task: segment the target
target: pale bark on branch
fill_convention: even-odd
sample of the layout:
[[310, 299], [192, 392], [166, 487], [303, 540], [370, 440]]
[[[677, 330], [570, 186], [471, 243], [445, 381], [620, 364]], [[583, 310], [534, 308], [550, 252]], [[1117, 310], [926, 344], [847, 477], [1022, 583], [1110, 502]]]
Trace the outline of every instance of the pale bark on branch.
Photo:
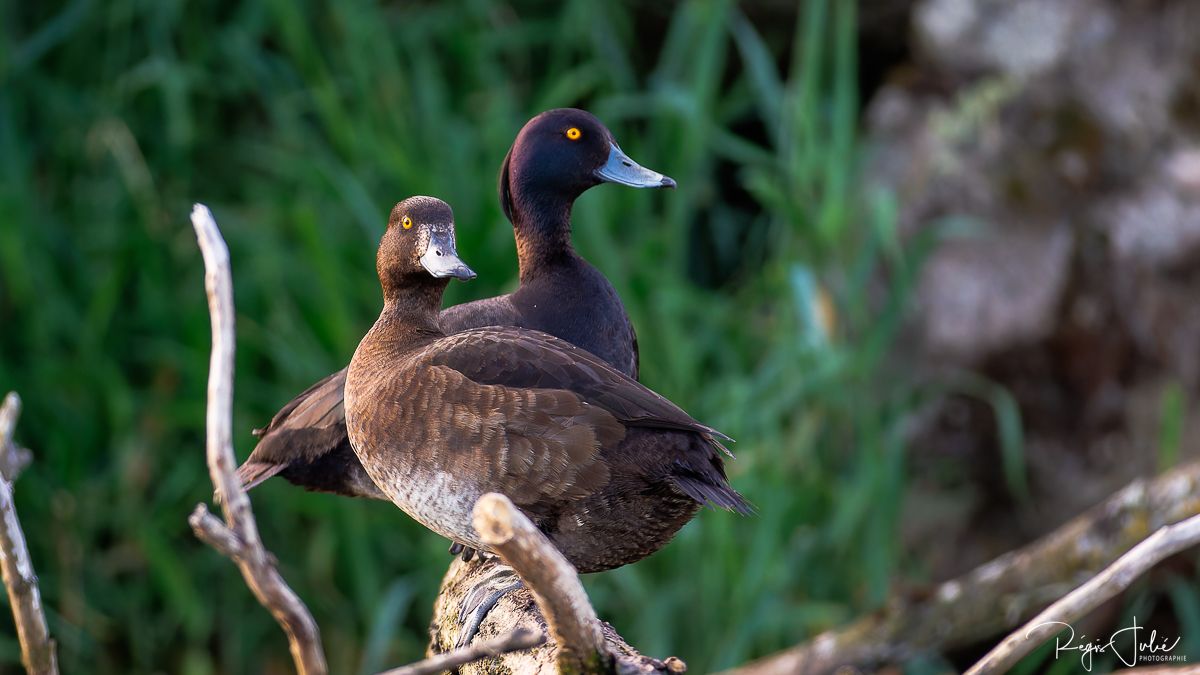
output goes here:
[[432, 656], [422, 661], [380, 673], [377, 675], [432, 675], [453, 669], [466, 664], [508, 653], [531, 649], [545, 643], [545, 634], [524, 628], [518, 628], [508, 635], [475, 643], [446, 653]]
[[[457, 671], [463, 675], [479, 675], [496, 672], [583, 672], [599, 667], [623, 674], [682, 673], [687, 666], [676, 657], [660, 660], [641, 655], [609, 625], [597, 619], [575, 571], [549, 541], [505, 496], [487, 494], [476, 503], [475, 526], [482, 539], [503, 558], [468, 562], [454, 560], [446, 574], [435, 602], [430, 653], [435, 655], [450, 651], [457, 641], [465, 623], [462, 610], [467, 597], [486, 592], [498, 569], [507, 562], [523, 580], [524, 587], [506, 593], [486, 616], [473, 645], [523, 628], [547, 634], [552, 638], [540, 646], [465, 665]], [[588, 650], [603, 657], [599, 662], [587, 659]]]
[[[497, 568], [505, 563], [498, 559], [466, 562], [456, 559], [449, 567], [435, 602], [431, 630], [430, 654], [436, 655], [452, 651], [463, 629], [462, 609], [465, 599], [490, 584]], [[549, 626], [527, 586], [505, 594], [487, 615], [473, 644], [508, 634], [520, 628], [550, 634]], [[537, 647], [497, 656], [462, 666], [458, 671], [461, 675], [488, 675], [498, 672], [529, 673], [558, 672], [557, 645], [551, 640]], [[680, 673], [687, 669], [683, 661], [674, 657], [661, 660], [642, 655], [622, 638], [611, 625], [601, 622], [600, 627], [605, 643], [605, 651], [614, 656], [614, 671], [623, 674]]]
[[1184, 521], [1163, 527], [1136, 546], [1099, 574], [1056, 602], [1007, 637], [969, 670], [966, 675], [986, 675], [1005, 672], [1038, 646], [1101, 604], [1128, 588], [1132, 582], [1163, 560], [1200, 543], [1200, 516], [1192, 516]]
[[11, 439], [22, 403], [16, 393], [9, 392], [0, 408], [0, 464], [5, 468], [0, 477], [0, 567], [12, 610], [25, 669], [31, 675], [57, 675], [56, 645], [49, 635], [36, 576], [15, 507], [13, 495], [13, 485], [21, 468], [28, 461], [19, 458], [19, 451]]
[[1159, 528], [1200, 514], [1200, 462], [1192, 462], [1151, 479], [1136, 480], [1095, 507], [1024, 548], [1003, 555], [958, 578], [942, 583], [924, 598], [894, 597], [884, 608], [845, 627], [825, 632], [809, 641], [741, 667], [726, 671], [726, 675], [763, 675], [831, 672], [842, 666], [870, 667], [882, 664], [904, 662], [921, 653], [967, 646], [1007, 632], [1097, 573]]
[[292, 656], [300, 675], [326, 675], [327, 668], [317, 625], [305, 605], [278, 573], [272, 557], [262, 545], [247, 494], [235, 474], [236, 463], [232, 445], [232, 412], [235, 339], [232, 282], [228, 249], [208, 208], [196, 203], [191, 216], [206, 268], [205, 281], [212, 326], [212, 347], [207, 397], [206, 438], [208, 467], [216, 491], [221, 495], [225, 524], [207, 514], [202, 504], [189, 520], [199, 536], [208, 543], [223, 542], [217, 549], [228, 555], [236, 551], [233, 557], [249, 587], [261, 604], [268, 609], [287, 634]]
[[538, 606], [548, 623], [552, 639], [558, 647], [560, 667], [574, 671], [601, 672], [606, 670], [611, 657], [607, 652], [598, 617], [590, 603], [575, 570], [565, 558], [533, 524], [507, 497], [496, 493], [484, 494], [476, 503], [473, 514], [474, 526], [483, 541], [501, 556], [517, 573], [532, 592]]

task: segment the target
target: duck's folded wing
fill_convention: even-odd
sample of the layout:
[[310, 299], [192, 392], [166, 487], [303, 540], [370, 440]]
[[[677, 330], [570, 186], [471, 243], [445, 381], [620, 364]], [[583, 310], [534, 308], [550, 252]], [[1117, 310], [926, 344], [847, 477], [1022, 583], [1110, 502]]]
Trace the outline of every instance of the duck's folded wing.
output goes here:
[[441, 339], [431, 345], [430, 363], [454, 369], [476, 383], [514, 387], [570, 390], [589, 404], [603, 408], [626, 425], [693, 431], [728, 440], [727, 436], [697, 421], [672, 402], [621, 373], [587, 351], [547, 334], [533, 331], [500, 327], [493, 327], [467, 331]]
[[291, 400], [275, 414], [268, 425], [264, 428], [254, 430], [254, 435], [264, 439], [277, 432], [285, 430], [308, 429], [316, 431], [340, 428], [344, 430], [345, 425], [344, 402], [344, 389], [348, 370], [344, 368], [317, 382]]
[[604, 409], [590, 405], [572, 392], [563, 390], [509, 387], [478, 383], [450, 367], [432, 366], [421, 369], [419, 377], [397, 379], [381, 384], [376, 405], [359, 427], [361, 441], [374, 452], [399, 452], [419, 459], [419, 466], [457, 476], [472, 476], [484, 489], [503, 492], [519, 505], [578, 499], [600, 490], [609, 481], [609, 470], [601, 460], [602, 449], [616, 447], [624, 436], [625, 427]]
[[279, 411], [265, 428], [253, 430], [260, 439], [252, 453], [238, 470], [239, 477], [248, 490], [296, 462], [312, 462], [334, 452], [345, 452], [349, 448], [346, 430], [343, 397], [347, 370], [343, 369], [322, 379], [294, 398]]

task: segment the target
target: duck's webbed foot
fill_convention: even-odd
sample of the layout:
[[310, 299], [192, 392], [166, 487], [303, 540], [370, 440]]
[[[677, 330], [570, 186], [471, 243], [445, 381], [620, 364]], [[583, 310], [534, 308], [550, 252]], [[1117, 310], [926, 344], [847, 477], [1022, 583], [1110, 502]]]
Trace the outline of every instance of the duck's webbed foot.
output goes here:
[[463, 625], [455, 648], [467, 646], [474, 639], [487, 615], [499, 600], [507, 593], [522, 587], [522, 583], [512, 568], [506, 565], [499, 565], [480, 581], [464, 598], [459, 618]]

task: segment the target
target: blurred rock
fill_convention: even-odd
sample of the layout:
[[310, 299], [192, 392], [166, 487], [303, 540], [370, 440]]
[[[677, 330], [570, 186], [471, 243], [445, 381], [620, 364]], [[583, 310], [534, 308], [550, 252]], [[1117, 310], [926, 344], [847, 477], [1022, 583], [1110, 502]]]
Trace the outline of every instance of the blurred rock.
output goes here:
[[1151, 181], [1139, 185], [1136, 190], [1103, 203], [1096, 215], [1096, 225], [1106, 229], [1113, 255], [1119, 266], [1126, 269], [1157, 270], [1184, 269], [1195, 264], [1200, 248], [1200, 196], [1190, 194], [1178, 184], [1161, 175], [1159, 180]]
[[1063, 228], [1048, 228], [1041, 230], [1009, 231], [1002, 235], [953, 240], [945, 243], [925, 268], [919, 293], [924, 332], [923, 343], [928, 352], [941, 358], [971, 359], [975, 354], [994, 352], [1013, 345], [1030, 343], [1047, 337], [1056, 317], [1068, 274], [1071, 245], [1071, 233]]
[[[1154, 402], [1167, 387], [1182, 386], [1186, 401], [1200, 401], [1200, 38], [1200, 3], [1189, 0], [918, 0], [912, 12], [912, 60], [873, 96], [867, 109], [867, 136], [873, 150], [868, 177], [897, 193], [903, 236], [936, 231], [940, 242], [922, 271], [912, 329], [913, 356], [932, 373], [963, 368], [1006, 386], [1020, 405], [1035, 501], [1013, 516], [1023, 539], [1064, 520], [1134, 474], [1153, 469], [1162, 426]], [[971, 454], [981, 512], [1007, 513], [1012, 495], [997, 480], [999, 461], [993, 412], [975, 405], [966, 418], [934, 413], [915, 446], [935, 461]], [[1185, 424], [1182, 454], [1200, 454], [1200, 429]]]
[[1111, 277], [1156, 270], [1168, 272], [1194, 263], [1200, 250], [1200, 112], [1200, 88], [1200, 3], [1183, 1], [1055, 0], [924, 0], [913, 12], [919, 74], [880, 89], [868, 109], [868, 124], [875, 149], [872, 178], [900, 195], [902, 231], [910, 235], [951, 218], [967, 219], [980, 232], [976, 241], [951, 240], [934, 254], [921, 285], [920, 331], [930, 352], [963, 365], [974, 365], [1005, 349], [1054, 334], [1067, 286], [1086, 286], [1097, 280], [1076, 277], [1071, 264], [1080, 238], [1106, 240], [1112, 260], [1103, 273]]
[[993, 70], [1016, 76], [1035, 75], [1059, 64], [1070, 43], [1070, 34], [1089, 9], [1086, 0], [929, 0], [919, 4], [915, 16], [915, 28], [922, 53], [933, 63], [960, 71]]
[[1167, 169], [1170, 177], [1178, 186], [1181, 191], [1194, 196], [1200, 196], [1200, 148], [1188, 148], [1177, 153], [1169, 160]]

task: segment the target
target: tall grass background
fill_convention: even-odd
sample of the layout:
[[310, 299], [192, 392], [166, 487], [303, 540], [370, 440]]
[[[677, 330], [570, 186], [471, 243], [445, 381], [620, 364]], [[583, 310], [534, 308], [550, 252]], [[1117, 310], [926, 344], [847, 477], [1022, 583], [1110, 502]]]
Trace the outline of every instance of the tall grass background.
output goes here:
[[[887, 362], [922, 254], [898, 242], [890, 198], [857, 189], [861, 161], [854, 2], [806, 1], [785, 22], [756, 20], [733, 2], [696, 0], [639, 8], [632, 3], [362, 2], [185, 3], [179, 0], [73, 0], [66, 3], [5, 3], [0, 10], [0, 388], [19, 390], [27, 404], [17, 437], [37, 455], [16, 491], [64, 672], [262, 673], [289, 670], [285, 639], [227, 561], [194, 540], [184, 518], [211, 491], [201, 452], [209, 336], [201, 263], [187, 215], [194, 200], [212, 206], [231, 248], [237, 306], [236, 447], [243, 458], [254, 444], [249, 431], [312, 381], [344, 365], [380, 307], [373, 253], [391, 204], [414, 193], [440, 196], [455, 208], [461, 252], [480, 278], [450, 287], [448, 304], [505, 292], [516, 285], [515, 246], [494, 194], [497, 169], [517, 130], [534, 113], [557, 106], [585, 106], [606, 121], [631, 157], [678, 180], [674, 193], [601, 186], [581, 197], [574, 212], [575, 246], [615, 283], [640, 333], [643, 382], [737, 439], [731, 479], [759, 508], [752, 518], [705, 511], [669, 547], [644, 562], [586, 579], [599, 613], [648, 655], [678, 654], [703, 673], [780, 648], [881, 605], [902, 566], [895, 528], [905, 487], [904, 425], [919, 392]], [[445, 542], [388, 505], [306, 493], [275, 480], [252, 494], [263, 537], [322, 628], [333, 673], [367, 673], [418, 658], [426, 646], [431, 603], [448, 561]], [[0, 664], [15, 669], [19, 652], [6, 616], [0, 619]]]

